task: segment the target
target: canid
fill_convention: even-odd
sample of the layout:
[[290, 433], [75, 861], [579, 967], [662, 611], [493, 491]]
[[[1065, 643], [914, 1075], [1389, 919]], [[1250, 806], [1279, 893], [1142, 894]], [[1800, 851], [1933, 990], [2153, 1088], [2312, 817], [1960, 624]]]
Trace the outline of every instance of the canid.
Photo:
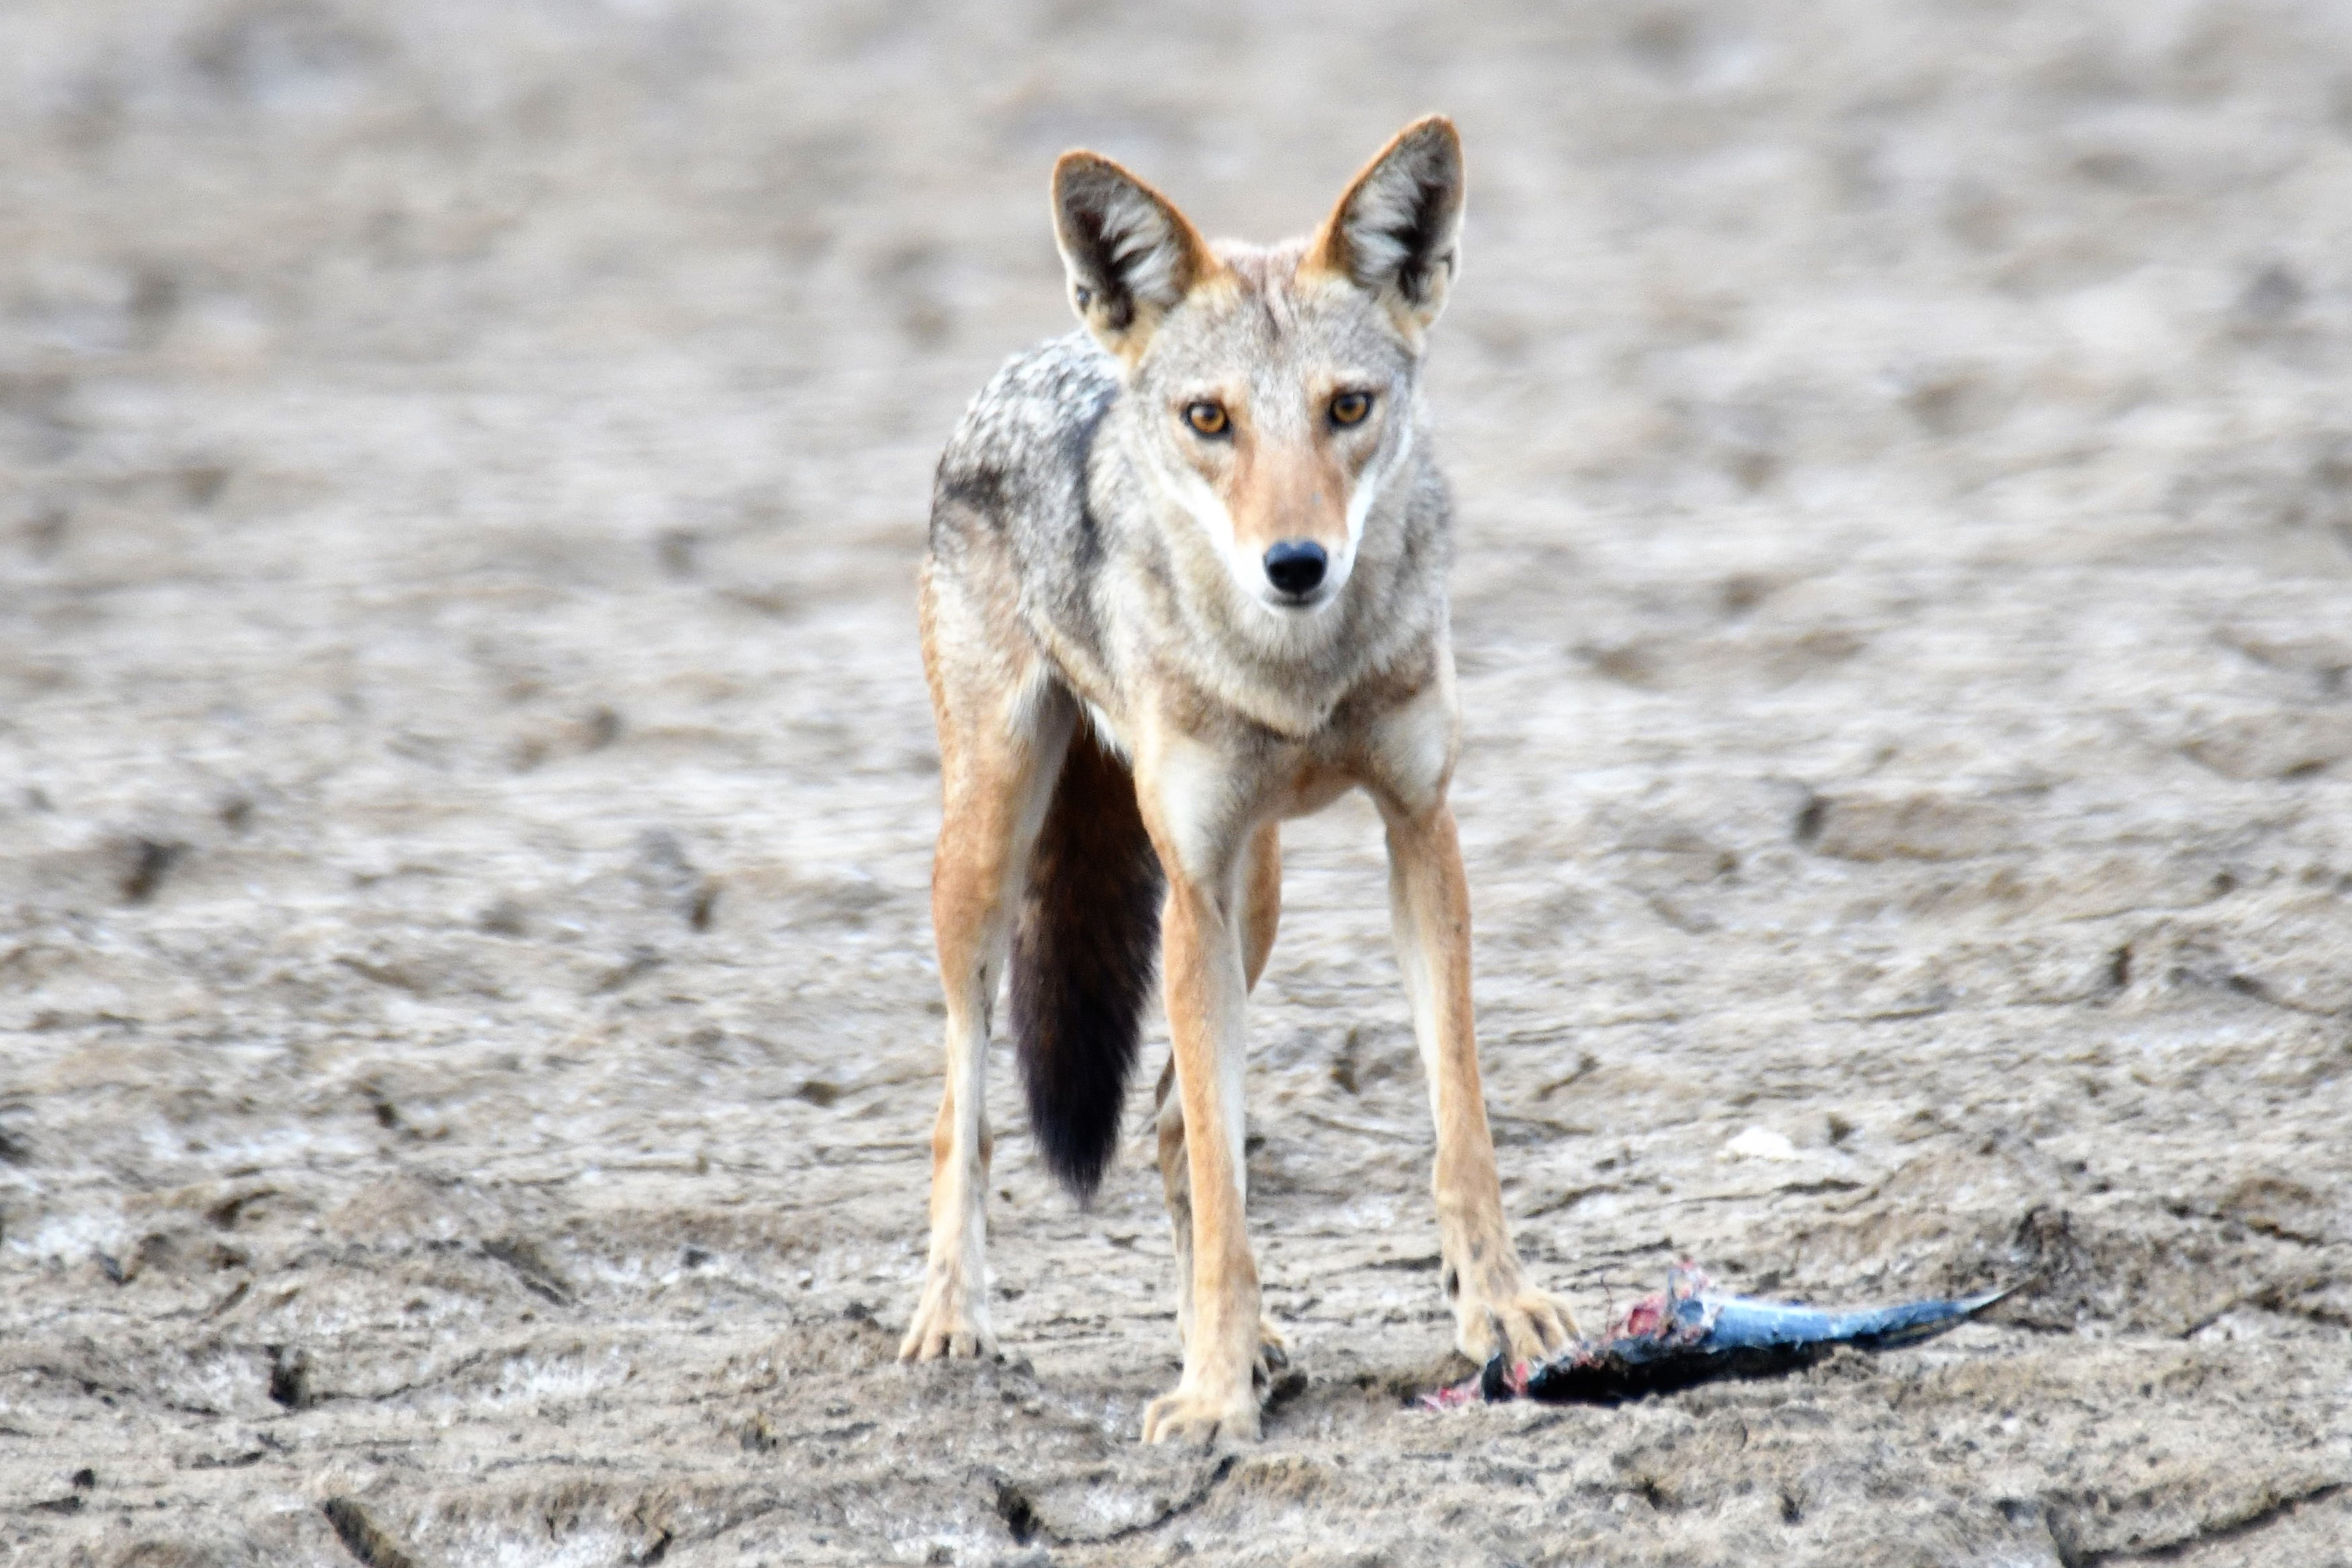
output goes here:
[[1184, 1367], [1179, 1386], [1147, 1408], [1145, 1439], [1255, 1438], [1261, 1388], [1283, 1343], [1261, 1317], [1259, 1280], [1244, 1230], [1244, 1003], [1275, 941], [1280, 886], [1278, 824], [1362, 787], [1387, 825], [1393, 927], [1436, 1121], [1434, 1186], [1444, 1272], [1464, 1352], [1535, 1356], [1566, 1340], [1567, 1312], [1525, 1280], [1503, 1213], [1472, 1028], [1468, 898], [1447, 794], [1460, 727], [1444, 587], [1450, 514], [1420, 406], [1419, 361], [1456, 271], [1464, 184], [1460, 141], [1450, 121], [1433, 116], [1406, 128], [1364, 168], [1312, 237], [1270, 247], [1208, 243], [1167, 199], [1110, 161], [1074, 151], [1055, 167], [1052, 206], [1073, 305], [1085, 329], [1009, 362], [975, 399], [940, 463], [919, 607], [945, 787], [932, 904], [946, 1003], [946, 1091], [935, 1127], [928, 1281], [900, 1353], [905, 1360], [987, 1352], [984, 1203], [992, 1144], [982, 1092], [992, 1004], [1009, 959], [1011, 1012], [1035, 1138], [1051, 1169], [1082, 1197], [1097, 1185], [1113, 1151], [1155, 959], [1161, 971], [1174, 1050], [1159, 1091], [1159, 1155], [1175, 1239]]

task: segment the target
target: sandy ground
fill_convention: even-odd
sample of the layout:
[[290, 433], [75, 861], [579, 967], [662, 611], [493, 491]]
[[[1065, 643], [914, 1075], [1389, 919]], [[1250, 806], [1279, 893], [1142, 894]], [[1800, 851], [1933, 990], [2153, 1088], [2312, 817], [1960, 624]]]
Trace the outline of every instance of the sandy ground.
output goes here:
[[[0, 20], [0, 1559], [30, 1564], [1398, 1563], [2317, 1564], [2352, 1555], [2352, 12], [2290, 4], [1287, 6], [16, 1]], [[1042, 201], [1051, 155], [1083, 141], [1134, 162], [1218, 233], [1303, 229], [1388, 131], [1431, 106], [1459, 116], [1473, 158], [1467, 266], [1432, 372], [1462, 524], [1454, 596], [1469, 735], [1461, 779], [1491, 1100], [1523, 1248], [1591, 1324], [1693, 1255], [1740, 1289], [1845, 1301], [2039, 1277], [2033, 1291], [1937, 1344], [1619, 1409], [1415, 1411], [1408, 1397], [1453, 1374], [1426, 1183], [1429, 1129], [1387, 935], [1377, 827], [1360, 804], [1289, 831], [1290, 904], [1253, 1024], [1253, 1217], [1270, 1296], [1308, 1375], [1238, 1456], [1142, 1448], [1138, 1415], [1176, 1372], [1168, 1239], [1140, 1136], [1089, 1214], [1040, 1178], [1002, 1056], [993, 1260], [1003, 1364], [900, 1369], [889, 1358], [918, 1286], [939, 1009], [925, 901], [936, 772], [910, 605], [934, 453], [992, 365], [1066, 320]], [[1790, 1139], [1789, 1159], [1727, 1157], [1752, 1127]]]

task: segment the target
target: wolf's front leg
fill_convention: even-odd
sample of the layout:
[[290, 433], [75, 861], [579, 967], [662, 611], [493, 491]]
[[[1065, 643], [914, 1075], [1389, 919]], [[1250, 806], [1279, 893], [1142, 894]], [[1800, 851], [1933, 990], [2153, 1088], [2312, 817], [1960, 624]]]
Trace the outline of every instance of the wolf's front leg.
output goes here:
[[[1179, 1301], [1180, 1345], [1190, 1341], [1193, 1304], [1192, 1237], [1190, 1164], [1181, 1097], [1176, 1094], [1176, 1062], [1171, 1055], [1154, 1092], [1158, 1151], [1172, 1237]], [[1260, 825], [1252, 840], [1240, 882], [1244, 913], [1242, 930], [1245, 990], [1253, 993], [1268, 959], [1279, 921], [1281, 878], [1279, 822], [1271, 819]], [[1288, 1343], [1270, 1321], [1261, 1317], [1254, 1377], [1265, 1391], [1289, 1364]]]
[[1516, 1361], [1535, 1359], [1564, 1344], [1575, 1328], [1563, 1304], [1527, 1283], [1506, 1222], [1476, 1052], [1472, 1007], [1469, 904], [1454, 817], [1442, 798], [1417, 810], [1384, 800], [1391, 871], [1391, 921], [1431, 1094], [1436, 1133], [1433, 1186], [1440, 1231], [1444, 1286], [1455, 1307], [1459, 1349], [1480, 1363], [1504, 1350]]
[[1259, 1407], [1255, 1377], [1259, 1344], [1260, 1288], [1245, 1229], [1244, 1065], [1244, 973], [1234, 916], [1208, 890], [1173, 875], [1164, 921], [1164, 978], [1182, 1121], [1192, 1224], [1192, 1299], [1181, 1378], [1174, 1392], [1152, 1402], [1144, 1415], [1143, 1436], [1147, 1441], [1255, 1440], [1259, 1434]]
[[[1162, 918], [1162, 987], [1170, 1019], [1178, 1117], [1162, 1116], [1163, 1172], [1170, 1175], [1171, 1218], [1189, 1223], [1191, 1312], [1183, 1321], [1183, 1371], [1178, 1388], [1147, 1406], [1142, 1429], [1146, 1441], [1255, 1439], [1260, 1431], [1254, 1371], [1257, 1361], [1260, 1290], [1245, 1228], [1244, 1073], [1247, 895], [1243, 885], [1251, 829], [1245, 767], [1218, 747], [1150, 714], [1140, 726], [1135, 771], [1139, 807], [1169, 883]], [[1181, 1185], [1169, 1167], [1181, 1160]]]

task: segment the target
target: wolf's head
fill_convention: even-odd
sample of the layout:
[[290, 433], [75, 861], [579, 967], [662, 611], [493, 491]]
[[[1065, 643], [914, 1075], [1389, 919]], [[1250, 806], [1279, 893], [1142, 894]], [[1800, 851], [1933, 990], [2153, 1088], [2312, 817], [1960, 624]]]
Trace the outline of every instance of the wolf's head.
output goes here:
[[1311, 622], [1336, 602], [1354, 570], [1386, 485], [1404, 475], [1414, 438], [1416, 375], [1426, 330], [1442, 310], [1456, 268], [1465, 180], [1459, 138], [1449, 120], [1433, 115], [1407, 127], [1363, 169], [1312, 237], [1268, 248], [1208, 242], [1168, 200], [1115, 163], [1087, 152], [1064, 154], [1053, 177], [1056, 232], [1076, 313], [1097, 340], [1126, 367], [1129, 438], [1150, 481], [1219, 558], [1240, 592], [1275, 623]]

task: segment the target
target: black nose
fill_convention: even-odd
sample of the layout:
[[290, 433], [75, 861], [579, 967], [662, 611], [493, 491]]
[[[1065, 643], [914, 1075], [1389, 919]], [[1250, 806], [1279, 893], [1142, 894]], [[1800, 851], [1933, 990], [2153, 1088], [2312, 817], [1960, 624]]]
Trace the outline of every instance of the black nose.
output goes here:
[[1321, 546], [1307, 540], [1286, 540], [1270, 547], [1263, 560], [1268, 579], [1280, 592], [1299, 597], [1312, 591], [1324, 580], [1328, 557]]

